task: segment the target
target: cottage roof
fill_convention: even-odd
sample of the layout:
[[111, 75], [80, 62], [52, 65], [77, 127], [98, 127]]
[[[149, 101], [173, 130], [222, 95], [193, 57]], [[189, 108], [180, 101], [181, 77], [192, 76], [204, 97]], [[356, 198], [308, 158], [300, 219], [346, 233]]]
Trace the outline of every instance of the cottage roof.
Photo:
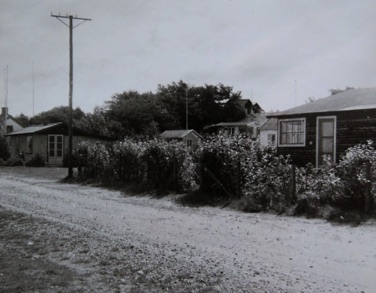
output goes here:
[[231, 122], [220, 122], [220, 123], [208, 126], [205, 128], [214, 127], [222, 127], [241, 126], [258, 126], [262, 124], [266, 121], [266, 116], [263, 114], [254, 114], [254, 116], [250, 116], [243, 119], [239, 121]]
[[15, 123], [19, 125], [19, 126], [23, 128], [24, 127], [26, 127], [23, 124], [11, 115], [8, 112], [8, 108], [4, 107], [1, 109], [0, 118], [0, 124], [2, 123], [5, 116], [6, 116], [6, 120], [11, 120]]
[[376, 109], [376, 88], [360, 88], [358, 89], [354, 89], [346, 90], [343, 92], [323, 98], [311, 103], [309, 103], [280, 112], [273, 114], [268, 115], [269, 117], [276, 116], [281, 116], [298, 114], [315, 113], [329, 112], [346, 111], [355, 110], [372, 109]]
[[260, 127], [260, 131], [277, 130], [278, 126], [277, 121], [279, 121], [275, 118], [271, 118], [269, 119]]
[[11, 136], [28, 134], [33, 134], [37, 133], [53, 128], [57, 126], [62, 125], [62, 122], [58, 122], [56, 123], [49, 124], [43, 125], [33, 125], [8, 134], [6, 135]]
[[164, 131], [161, 135], [162, 137], [168, 139], [179, 138], [183, 138], [187, 135], [193, 132], [194, 133], [199, 137], [201, 138], [201, 137], [195, 130], [191, 129], [189, 130], [168, 130]]

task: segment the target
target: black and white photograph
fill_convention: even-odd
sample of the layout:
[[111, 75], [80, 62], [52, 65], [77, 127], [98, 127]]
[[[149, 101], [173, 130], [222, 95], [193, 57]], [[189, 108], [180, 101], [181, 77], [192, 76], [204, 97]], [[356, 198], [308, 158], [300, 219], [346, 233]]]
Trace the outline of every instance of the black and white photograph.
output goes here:
[[132, 293], [154, 292], [199, 293], [281, 293], [373, 293], [376, 289], [376, 1], [369, 0], [0, 0], [0, 293], [44, 293], [99, 292]]

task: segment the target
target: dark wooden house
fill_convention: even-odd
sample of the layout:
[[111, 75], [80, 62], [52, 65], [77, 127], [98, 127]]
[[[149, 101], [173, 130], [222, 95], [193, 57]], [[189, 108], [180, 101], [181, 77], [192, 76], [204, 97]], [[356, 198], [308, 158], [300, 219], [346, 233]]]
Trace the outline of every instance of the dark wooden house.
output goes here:
[[323, 155], [329, 156], [333, 162], [337, 162], [342, 154], [350, 147], [360, 143], [365, 143], [369, 140], [376, 141], [376, 88], [367, 88], [363, 89], [352, 89], [309, 103], [281, 112], [269, 115], [268, 118], [276, 118], [278, 122], [277, 143], [278, 153], [285, 155], [289, 154], [297, 165], [304, 165], [311, 162], [317, 166], [323, 165]]

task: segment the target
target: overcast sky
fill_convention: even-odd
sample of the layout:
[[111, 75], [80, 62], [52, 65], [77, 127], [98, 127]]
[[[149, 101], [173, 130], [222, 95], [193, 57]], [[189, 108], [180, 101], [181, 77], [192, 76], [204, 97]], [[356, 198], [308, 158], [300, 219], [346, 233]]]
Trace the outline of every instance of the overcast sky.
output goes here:
[[33, 96], [35, 114], [62, 105], [68, 105], [69, 81], [69, 29], [50, 14], [70, 14], [93, 19], [74, 28], [74, 77], [73, 106], [90, 113], [96, 105], [101, 106], [115, 94], [131, 90], [142, 92], [156, 91], [158, 84], [166, 85], [181, 80], [195, 86], [220, 83], [242, 92], [242, 96], [260, 104], [266, 111], [287, 109], [304, 103], [308, 97], [322, 98], [329, 95], [329, 88], [360, 87], [376, 87], [376, 2], [372, 0], [220, 0], [60, 0], [0, 0], [0, 44], [1, 88], [0, 103], [3, 107], [8, 87], [8, 105], [10, 114], [17, 115], [22, 112], [30, 117], [33, 113]]

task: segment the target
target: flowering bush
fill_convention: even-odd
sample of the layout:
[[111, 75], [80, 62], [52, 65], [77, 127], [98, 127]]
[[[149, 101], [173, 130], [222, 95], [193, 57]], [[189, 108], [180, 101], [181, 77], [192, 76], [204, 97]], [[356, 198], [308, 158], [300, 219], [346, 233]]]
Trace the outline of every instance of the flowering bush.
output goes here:
[[[366, 170], [366, 164], [371, 164], [372, 176], [376, 176], [376, 152], [371, 141], [348, 149], [337, 164], [333, 164], [327, 158], [325, 167], [317, 168], [310, 165], [295, 170], [295, 190], [293, 190], [293, 166], [289, 157], [279, 156], [274, 148], [262, 148], [258, 142], [246, 137], [232, 137], [216, 136], [204, 140], [193, 154], [182, 143], [161, 141], [155, 139], [146, 141], [129, 139], [109, 145], [98, 143], [92, 144], [82, 143], [75, 153], [77, 166], [83, 169], [81, 174], [86, 178], [98, 179], [110, 185], [113, 181], [138, 184], [156, 191], [185, 191], [200, 188], [199, 196], [210, 201], [219, 199], [232, 200], [240, 198], [238, 202], [241, 210], [247, 211], [274, 210], [281, 213], [294, 206], [297, 214], [316, 214], [318, 210], [324, 206], [334, 206], [341, 209], [359, 209], [364, 207], [364, 195], [371, 182]], [[369, 190], [375, 195], [376, 187], [374, 183]]]
[[127, 139], [122, 141], [115, 143], [111, 149], [111, 164], [114, 171], [114, 175], [116, 179], [128, 183], [141, 183], [143, 179], [146, 167], [143, 161], [142, 157], [145, 151], [146, 147], [144, 142], [140, 141], [135, 141]]
[[113, 170], [110, 165], [110, 156], [109, 147], [99, 142], [94, 143], [96, 144], [91, 144], [84, 142], [79, 145], [74, 155], [75, 156], [78, 167], [83, 168], [82, 175], [84, 178], [97, 179], [101, 179], [106, 181], [113, 176]]
[[86, 143], [81, 143], [75, 153], [75, 155], [78, 167], [83, 169], [80, 175], [84, 178], [99, 179], [104, 183], [108, 184], [115, 181], [127, 183], [143, 184], [147, 186], [151, 189], [166, 190], [184, 190], [189, 189], [197, 185], [195, 178], [194, 170], [195, 170], [192, 158], [184, 145], [180, 143], [168, 143], [164, 141], [154, 140], [146, 141], [127, 139], [109, 146], [99, 143], [93, 145]]
[[[331, 163], [327, 157], [325, 160], [325, 165], [320, 168], [316, 169], [311, 166], [307, 166], [304, 168], [300, 168], [297, 176], [298, 188], [298, 201], [303, 202], [306, 207], [314, 205], [318, 206], [331, 205], [345, 209], [360, 210], [364, 208], [364, 198], [367, 186], [371, 183], [370, 179], [376, 175], [376, 152], [374, 149], [372, 141], [368, 141], [367, 144], [360, 144], [350, 148], [342, 155], [338, 164]], [[366, 167], [368, 163], [373, 174], [366, 174]], [[372, 185], [371, 193], [375, 194], [375, 186]]]
[[273, 208], [274, 205], [279, 205], [281, 201], [292, 200], [291, 195], [291, 190], [290, 160], [288, 157], [278, 156], [274, 148], [264, 148], [260, 146], [259, 142], [246, 137], [223, 137], [219, 136], [206, 141], [200, 146], [199, 152], [200, 160], [206, 169], [202, 177], [202, 186], [203, 190], [217, 196], [225, 196], [230, 197], [243, 196], [240, 208], [244, 210], [252, 210], [255, 208], [248, 205], [261, 206], [262, 209]]

